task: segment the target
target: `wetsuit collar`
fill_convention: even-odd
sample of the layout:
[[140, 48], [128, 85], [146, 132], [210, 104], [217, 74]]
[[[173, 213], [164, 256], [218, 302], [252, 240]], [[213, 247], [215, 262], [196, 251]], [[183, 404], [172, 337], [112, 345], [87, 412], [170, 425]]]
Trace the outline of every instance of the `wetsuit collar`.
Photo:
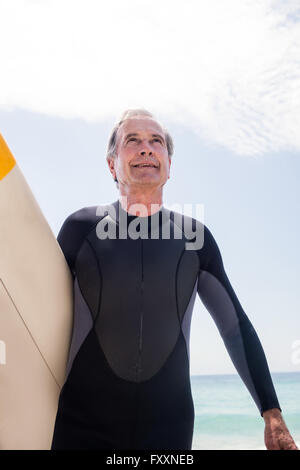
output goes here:
[[147, 219], [150, 223], [155, 221], [159, 219], [161, 224], [162, 217], [163, 213], [164, 215], [166, 214], [166, 210], [163, 205], [160, 208], [157, 212], [151, 215], [140, 217], [129, 213], [125, 210], [123, 208], [121, 204], [119, 199], [113, 203], [112, 204], [115, 210], [116, 218], [116, 222], [119, 223], [120, 217], [127, 218], [128, 222], [130, 222], [134, 219], [137, 218], [141, 220], [145, 220]]
[[156, 235], [153, 235], [153, 233], [160, 233], [159, 238], [162, 236], [163, 227], [170, 223], [170, 212], [162, 205], [158, 211], [152, 215], [141, 217], [134, 215], [128, 213], [121, 205], [120, 200], [118, 200], [111, 204], [113, 208], [113, 217], [115, 217], [115, 221], [119, 227], [123, 226], [126, 229], [130, 230], [130, 226], [134, 227], [138, 226], [144, 228], [141, 230], [146, 230], [152, 236], [149, 238], [156, 238]]

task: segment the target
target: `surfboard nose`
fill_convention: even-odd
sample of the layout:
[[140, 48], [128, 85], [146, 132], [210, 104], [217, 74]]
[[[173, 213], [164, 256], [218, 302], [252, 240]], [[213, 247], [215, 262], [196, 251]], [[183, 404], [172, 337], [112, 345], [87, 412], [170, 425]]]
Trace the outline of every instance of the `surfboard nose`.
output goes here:
[[4, 178], [12, 169], [15, 165], [16, 161], [9, 149], [4, 139], [0, 132], [0, 180]]

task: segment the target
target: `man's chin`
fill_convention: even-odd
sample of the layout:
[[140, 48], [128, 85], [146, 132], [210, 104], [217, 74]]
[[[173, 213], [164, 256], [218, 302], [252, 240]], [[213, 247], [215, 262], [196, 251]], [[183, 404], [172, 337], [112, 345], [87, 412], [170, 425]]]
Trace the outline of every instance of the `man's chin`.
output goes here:
[[136, 185], [145, 185], [150, 186], [148, 185], [159, 186], [160, 184], [160, 180], [156, 178], [147, 177], [143, 177], [141, 178], [136, 178], [132, 179], [132, 183]]

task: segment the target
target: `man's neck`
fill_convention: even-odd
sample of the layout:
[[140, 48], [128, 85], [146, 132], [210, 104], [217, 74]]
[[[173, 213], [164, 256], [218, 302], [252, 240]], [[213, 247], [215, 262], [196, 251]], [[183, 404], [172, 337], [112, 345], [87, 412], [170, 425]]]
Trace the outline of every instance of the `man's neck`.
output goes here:
[[142, 191], [134, 192], [126, 192], [120, 190], [119, 199], [122, 208], [130, 214], [135, 215], [142, 217], [149, 216], [159, 211], [162, 205], [162, 191], [150, 191], [140, 192]]

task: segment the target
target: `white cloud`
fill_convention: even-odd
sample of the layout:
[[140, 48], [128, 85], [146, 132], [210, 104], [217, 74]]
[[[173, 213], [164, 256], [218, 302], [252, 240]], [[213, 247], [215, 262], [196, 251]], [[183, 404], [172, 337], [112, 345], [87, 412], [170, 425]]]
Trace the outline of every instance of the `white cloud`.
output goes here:
[[94, 0], [0, 0], [0, 107], [7, 110], [15, 107], [65, 117], [79, 117], [89, 120], [97, 120], [113, 116], [117, 118], [128, 107], [145, 107], [159, 116], [190, 126], [209, 142], [216, 142], [242, 155], [257, 155], [267, 152], [300, 149], [300, 19], [299, 0], [162, 0], [110, 0], [106, 2]]

